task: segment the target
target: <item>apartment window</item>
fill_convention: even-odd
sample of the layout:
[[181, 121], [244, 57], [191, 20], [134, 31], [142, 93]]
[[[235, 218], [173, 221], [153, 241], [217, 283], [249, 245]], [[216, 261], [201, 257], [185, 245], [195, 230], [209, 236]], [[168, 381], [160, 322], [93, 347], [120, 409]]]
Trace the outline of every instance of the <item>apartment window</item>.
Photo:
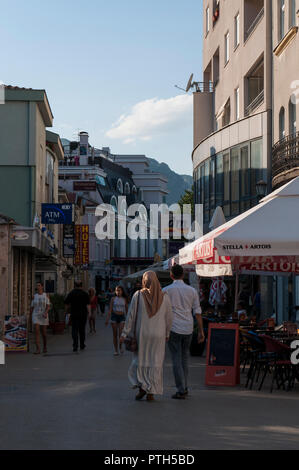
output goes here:
[[240, 197], [239, 176], [240, 178], [239, 169], [240, 166], [239, 161], [239, 149], [238, 147], [231, 150], [231, 157], [230, 161], [231, 167], [231, 215], [238, 215], [239, 213], [239, 201]]
[[235, 18], [235, 48], [237, 48], [240, 43], [240, 14], [238, 13]]
[[285, 0], [278, 0], [279, 8], [279, 40], [282, 40], [285, 34]]
[[262, 59], [248, 74], [245, 79], [245, 114], [246, 118], [250, 114], [263, 103], [264, 99], [264, 59]]
[[236, 121], [240, 119], [240, 91], [239, 86], [235, 91], [235, 119]]
[[222, 119], [222, 127], [224, 127], [230, 124], [231, 118], [231, 111], [230, 98], [225, 105], [224, 110], [223, 116]]
[[225, 36], [225, 64], [227, 64], [229, 60], [230, 56], [229, 53], [230, 53], [229, 49], [230, 45], [230, 41], [229, 32], [227, 32]]
[[[296, 101], [294, 101], [293, 103], [293, 98], [291, 98], [289, 104], [289, 134], [291, 135], [296, 134], [297, 130], [296, 117]], [[294, 98], [296, 100], [295, 95]]]
[[285, 109], [282, 107], [279, 114], [279, 140], [282, 140], [285, 136]]
[[210, 10], [209, 5], [206, 10], [206, 36], [209, 32], [210, 24]]
[[227, 153], [223, 155], [223, 168], [224, 180], [223, 178], [224, 186], [224, 198], [223, 196], [224, 202], [223, 207], [224, 215], [226, 216], [230, 216], [230, 203], [229, 205], [230, 199], [230, 157], [229, 153]]
[[289, 0], [289, 28], [296, 26], [296, 0]]

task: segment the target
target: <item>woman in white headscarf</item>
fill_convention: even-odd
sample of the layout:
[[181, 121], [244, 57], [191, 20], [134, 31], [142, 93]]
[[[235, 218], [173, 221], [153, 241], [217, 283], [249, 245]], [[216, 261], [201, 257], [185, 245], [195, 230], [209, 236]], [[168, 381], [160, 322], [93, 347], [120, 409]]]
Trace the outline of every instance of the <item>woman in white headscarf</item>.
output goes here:
[[134, 294], [129, 310], [125, 326], [123, 330], [121, 341], [123, 342], [126, 337], [136, 337], [138, 348], [137, 353], [134, 353], [134, 358], [129, 371], [129, 379], [134, 388], [139, 388], [139, 392], [136, 397], [136, 400], [141, 400], [146, 394], [148, 402], [154, 400], [154, 395], [163, 395], [163, 366], [165, 354], [165, 345], [168, 340], [172, 323], [173, 316], [171, 303], [167, 294], [162, 292], [160, 284], [156, 275], [153, 271], [148, 271], [143, 276], [142, 285], [142, 289]]

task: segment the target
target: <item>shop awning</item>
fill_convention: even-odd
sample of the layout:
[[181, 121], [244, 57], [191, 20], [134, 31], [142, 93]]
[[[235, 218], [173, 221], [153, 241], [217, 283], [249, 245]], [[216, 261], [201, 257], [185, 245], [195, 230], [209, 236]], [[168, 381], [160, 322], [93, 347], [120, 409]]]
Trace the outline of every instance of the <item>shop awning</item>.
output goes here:
[[228, 222], [180, 250], [180, 265], [190, 263], [204, 265], [234, 265], [238, 270], [276, 272], [294, 272], [299, 274], [299, 220], [298, 216], [299, 202], [299, 177], [264, 198], [260, 204]]

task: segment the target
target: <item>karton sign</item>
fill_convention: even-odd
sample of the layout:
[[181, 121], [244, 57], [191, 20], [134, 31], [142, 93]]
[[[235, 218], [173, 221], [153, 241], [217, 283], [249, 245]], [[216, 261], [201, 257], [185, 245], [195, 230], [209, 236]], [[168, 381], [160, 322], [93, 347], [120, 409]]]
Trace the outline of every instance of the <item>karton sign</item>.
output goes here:
[[53, 224], [55, 225], [60, 224], [72, 224], [74, 221], [74, 204], [42, 204], [42, 223], [46, 225]]

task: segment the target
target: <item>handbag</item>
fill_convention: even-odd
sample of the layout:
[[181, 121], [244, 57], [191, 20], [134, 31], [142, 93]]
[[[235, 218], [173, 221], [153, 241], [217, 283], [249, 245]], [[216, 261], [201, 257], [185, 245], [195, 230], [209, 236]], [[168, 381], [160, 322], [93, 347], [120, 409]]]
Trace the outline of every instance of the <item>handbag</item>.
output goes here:
[[137, 304], [137, 309], [135, 321], [134, 330], [134, 336], [125, 338], [124, 342], [126, 350], [132, 352], [137, 352], [138, 350], [138, 345], [136, 335], [137, 317], [139, 305], [140, 296], [140, 292], [139, 292]]

